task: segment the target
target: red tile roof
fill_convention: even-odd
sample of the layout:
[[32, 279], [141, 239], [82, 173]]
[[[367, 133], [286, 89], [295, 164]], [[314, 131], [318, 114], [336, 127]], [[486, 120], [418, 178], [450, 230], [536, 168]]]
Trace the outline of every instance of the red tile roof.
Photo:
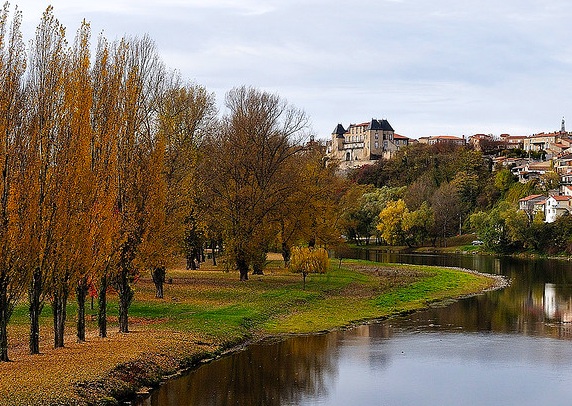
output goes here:
[[519, 199], [519, 201], [527, 201], [541, 197], [545, 197], [544, 196], [540, 194], [536, 194], [534, 195], [530, 195], [526, 197]]
[[438, 136], [431, 136], [428, 138], [432, 139], [436, 139], [453, 140], [462, 140], [462, 138], [455, 136], [445, 135], [442, 135]]
[[572, 199], [572, 196], [558, 195], [553, 196], [551, 197], [558, 201], [566, 201]]

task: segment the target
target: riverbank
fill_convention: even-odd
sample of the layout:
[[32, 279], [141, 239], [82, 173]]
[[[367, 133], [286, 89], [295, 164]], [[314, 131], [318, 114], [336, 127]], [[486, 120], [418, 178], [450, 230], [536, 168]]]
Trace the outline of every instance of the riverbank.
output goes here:
[[[17, 307], [10, 329], [10, 354], [14, 362], [0, 364], [0, 405], [87, 404], [114, 404], [117, 399], [124, 399], [141, 388], [157, 386], [164, 377], [219, 355], [238, 345], [264, 337], [284, 334], [317, 332], [338, 328], [369, 319], [386, 317], [423, 308], [435, 302], [477, 293], [498, 285], [499, 279], [453, 269], [400, 265], [383, 265], [360, 261], [344, 260], [341, 269], [336, 261], [330, 273], [310, 276], [303, 291], [301, 276], [286, 272], [275, 263], [266, 270], [266, 275], [254, 277], [242, 284], [234, 273], [225, 273], [215, 268], [198, 271], [172, 270], [167, 275], [173, 282], [165, 286], [165, 299], [155, 299], [151, 279], [141, 278], [135, 286], [136, 296], [131, 309], [131, 332], [127, 334], [112, 333], [107, 339], [96, 338], [95, 317], [89, 317], [90, 336], [85, 344], [73, 343], [73, 320], [69, 325], [66, 348], [55, 350], [50, 348], [50, 328], [49, 307], [45, 310], [42, 322], [42, 356], [27, 355], [25, 305]], [[110, 331], [116, 331], [115, 320], [112, 316]], [[109, 314], [115, 314], [116, 304], [112, 303]], [[70, 316], [76, 310], [70, 305]]]

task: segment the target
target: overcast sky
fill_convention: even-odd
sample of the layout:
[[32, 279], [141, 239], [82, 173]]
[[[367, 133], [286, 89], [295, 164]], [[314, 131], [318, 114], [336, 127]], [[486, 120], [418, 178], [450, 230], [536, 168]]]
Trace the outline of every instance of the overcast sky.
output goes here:
[[338, 123], [345, 125], [386, 118], [397, 133], [414, 138], [430, 135], [469, 135], [480, 133], [523, 135], [558, 130], [563, 116], [568, 120], [567, 130], [572, 130], [572, 0], [212, 0], [52, 0], [23, 0], [10, 3], [23, 11], [25, 40], [31, 40], [45, 8], [52, 3], [54, 14], [66, 28], [70, 42], [84, 17], [92, 25], [93, 44], [101, 30], [110, 41], [126, 35], [151, 35], [168, 67], [179, 70], [184, 78], [202, 85], [215, 94], [221, 106], [227, 91], [236, 86], [249, 85], [278, 94], [309, 115], [315, 135], [326, 139]]

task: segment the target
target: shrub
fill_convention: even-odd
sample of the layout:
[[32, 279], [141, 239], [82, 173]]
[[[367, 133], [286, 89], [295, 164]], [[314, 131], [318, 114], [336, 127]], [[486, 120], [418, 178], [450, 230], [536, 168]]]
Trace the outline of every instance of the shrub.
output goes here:
[[307, 274], [312, 273], [324, 273], [328, 270], [329, 262], [328, 254], [325, 249], [321, 248], [293, 247], [292, 250], [290, 262], [288, 267], [291, 272]]

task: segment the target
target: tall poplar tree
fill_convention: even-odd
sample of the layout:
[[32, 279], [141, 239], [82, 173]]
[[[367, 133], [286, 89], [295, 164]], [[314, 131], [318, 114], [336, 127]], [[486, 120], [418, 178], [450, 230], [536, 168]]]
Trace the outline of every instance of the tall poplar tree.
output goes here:
[[[110, 45], [104, 37], [100, 36], [92, 70], [93, 96], [91, 117], [92, 123], [91, 156], [91, 174], [94, 185], [91, 198], [92, 206], [90, 232], [93, 240], [92, 251], [93, 265], [86, 281], [99, 287], [98, 325], [100, 337], [107, 337], [107, 292], [110, 281], [110, 276], [117, 263], [117, 255], [120, 243], [119, 239], [120, 215], [118, 208], [119, 174], [118, 158], [119, 136], [123, 120], [121, 104], [127, 56], [127, 44], [123, 40]], [[82, 329], [77, 333], [83, 338]]]
[[9, 4], [5, 3], [0, 15], [0, 171], [1, 175], [0, 182], [0, 361], [9, 361], [7, 326], [15, 305], [21, 296], [27, 281], [27, 273], [21, 270], [26, 265], [22, 260], [24, 254], [20, 232], [24, 229], [18, 211], [25, 207], [18, 192], [21, 185], [22, 170], [20, 164], [25, 152], [22, 148], [20, 125], [22, 120], [21, 113], [24, 107], [23, 102], [22, 82], [26, 64], [26, 58], [20, 29], [22, 14], [17, 10], [9, 25]]
[[165, 194], [161, 190], [163, 183], [161, 177], [165, 143], [157, 134], [157, 113], [165, 75], [165, 68], [157, 53], [154, 43], [148, 36], [141, 38], [133, 38], [127, 41], [128, 51], [126, 70], [120, 102], [123, 120], [120, 128], [117, 151], [118, 175], [117, 210], [119, 217], [119, 245], [117, 261], [113, 276], [113, 284], [119, 295], [119, 330], [124, 333], [128, 333], [128, 310], [134, 295], [131, 282], [138, 271], [134, 264], [140, 246], [150, 231], [150, 222], [160, 217], [156, 217], [154, 209], [162, 206], [156, 202]]
[[58, 145], [63, 116], [65, 97], [65, 83], [67, 64], [68, 47], [65, 38], [65, 29], [54, 16], [52, 8], [48, 6], [37, 29], [31, 52], [29, 73], [25, 91], [29, 98], [27, 102], [29, 107], [26, 130], [30, 138], [29, 174], [26, 191], [35, 204], [29, 206], [31, 210], [30, 218], [33, 223], [32, 228], [33, 233], [29, 247], [32, 258], [30, 266], [32, 275], [29, 290], [30, 338], [30, 353], [35, 354], [39, 353], [39, 318], [47, 291], [46, 286], [54, 269], [53, 255], [56, 242], [54, 234], [54, 227], [57, 217], [57, 198], [60, 187], [56, 173], [58, 161], [61, 157]]

